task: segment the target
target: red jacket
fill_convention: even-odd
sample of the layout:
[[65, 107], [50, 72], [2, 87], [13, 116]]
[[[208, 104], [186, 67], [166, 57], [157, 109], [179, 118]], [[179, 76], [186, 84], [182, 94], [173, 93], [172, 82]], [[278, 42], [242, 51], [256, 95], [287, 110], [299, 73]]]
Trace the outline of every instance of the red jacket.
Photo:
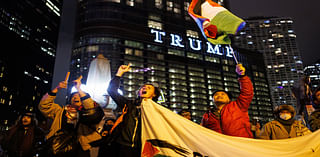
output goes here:
[[252, 100], [253, 96], [253, 88], [252, 83], [249, 77], [248, 76], [244, 76], [244, 77], [238, 79], [240, 84], [240, 94], [236, 101], [232, 101], [228, 104], [225, 105], [222, 109], [220, 113], [220, 118], [214, 114], [210, 112], [204, 114], [202, 121], [202, 125], [217, 132], [223, 133], [223, 134], [232, 136], [243, 137], [253, 138], [253, 136], [250, 128], [251, 128], [249, 120], [248, 111], [248, 109]]

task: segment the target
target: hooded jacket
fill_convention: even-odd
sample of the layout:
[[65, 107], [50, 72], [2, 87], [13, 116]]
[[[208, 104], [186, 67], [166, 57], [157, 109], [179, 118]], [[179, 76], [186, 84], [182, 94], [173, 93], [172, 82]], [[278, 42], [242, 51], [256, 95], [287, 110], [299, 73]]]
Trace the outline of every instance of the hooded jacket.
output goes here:
[[[274, 113], [276, 117], [276, 120], [274, 120], [265, 124], [262, 129], [261, 132], [257, 132], [258, 135], [257, 138], [262, 139], [273, 140], [280, 139], [284, 139], [302, 136], [306, 135], [311, 133], [311, 131], [299, 121], [292, 119], [295, 117], [296, 113], [295, 109], [290, 105], [280, 105], [279, 107], [275, 109]], [[280, 119], [279, 114], [282, 110], [287, 110], [292, 114], [292, 118], [288, 120], [284, 120]], [[288, 132], [284, 125], [289, 125], [284, 123], [288, 123], [289, 121], [291, 125], [290, 128], [290, 132]]]
[[[79, 142], [81, 146], [84, 151], [89, 150], [92, 146], [88, 143], [101, 139], [101, 135], [95, 130], [95, 126], [97, 128], [99, 123], [102, 119], [104, 115], [103, 111], [102, 110], [99, 106], [95, 105], [95, 102], [91, 99], [89, 95], [80, 98], [84, 107], [83, 111], [80, 113], [79, 120], [80, 122], [78, 126], [77, 133], [77, 137]], [[48, 139], [54, 135], [58, 131], [62, 128], [62, 120], [64, 115], [63, 114], [66, 109], [65, 105], [62, 107], [54, 102], [55, 97], [56, 99], [56, 94], [54, 93], [46, 93], [42, 98], [39, 104], [39, 109], [45, 117], [52, 119], [53, 119], [52, 125], [51, 126], [50, 131], [46, 137]], [[82, 117], [86, 114], [86, 118]], [[90, 124], [94, 126], [94, 127], [90, 126]], [[86, 119], [84, 120], [81, 119]]]
[[248, 76], [244, 76], [238, 79], [238, 80], [240, 84], [240, 94], [236, 101], [232, 101], [224, 106], [221, 110], [220, 113], [220, 118], [216, 115], [211, 113], [207, 114], [205, 114], [202, 121], [202, 125], [213, 130], [217, 132], [223, 133], [223, 134], [232, 136], [243, 137], [253, 138], [253, 136], [251, 130], [251, 126], [249, 121], [248, 110], [254, 94], [253, 93], [253, 88], [252, 83], [249, 77]]

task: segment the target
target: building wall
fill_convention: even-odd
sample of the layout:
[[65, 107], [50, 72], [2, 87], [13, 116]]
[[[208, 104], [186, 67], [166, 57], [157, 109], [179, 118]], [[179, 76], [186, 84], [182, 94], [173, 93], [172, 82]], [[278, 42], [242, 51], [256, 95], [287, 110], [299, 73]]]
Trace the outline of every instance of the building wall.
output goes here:
[[[134, 1], [101, 0], [89, 1], [84, 0], [79, 2], [78, 6], [76, 31], [70, 66], [71, 74], [71, 79], [75, 79], [80, 75], [84, 76], [85, 83], [88, 72], [89, 64], [98, 54], [102, 54], [111, 61], [111, 67], [112, 75], [114, 75], [120, 65], [131, 63], [133, 71], [143, 69], [146, 71], [134, 72], [130, 72], [124, 75], [122, 81], [121, 88], [125, 96], [132, 99], [136, 97], [135, 91], [145, 82], [157, 82], [163, 91], [166, 102], [161, 104], [172, 110], [177, 112], [183, 109], [191, 110], [194, 121], [199, 123], [204, 112], [212, 105], [212, 94], [214, 90], [220, 89], [224, 89], [230, 92], [236, 97], [239, 95], [239, 87], [235, 70], [235, 64], [229, 47], [208, 44], [200, 34], [197, 27], [186, 12], [189, 3], [180, 1], [144, 1], [140, 0]], [[272, 109], [269, 97], [269, 93], [264, 66], [264, 65], [257, 61], [263, 56], [246, 54], [246, 50], [237, 50], [236, 54], [239, 61], [247, 67], [248, 74], [253, 80], [256, 94], [251, 106], [249, 113], [251, 118], [259, 119], [264, 122], [272, 119]]]
[[246, 19], [247, 27], [241, 31], [239, 35], [235, 37], [234, 42], [236, 47], [239, 47], [252, 50], [257, 51], [263, 54], [265, 66], [267, 67], [267, 73], [272, 100], [273, 105], [288, 104], [296, 105], [296, 100], [292, 97], [292, 93], [290, 88], [303, 74], [303, 66], [301, 57], [296, 41], [296, 37], [293, 26], [293, 21], [291, 18], [261, 17]]
[[308, 65], [304, 67], [304, 71], [305, 75], [309, 76], [311, 81], [312, 91], [313, 91], [319, 87], [320, 85], [320, 58], [319, 60], [314, 63], [315, 64]]
[[[20, 113], [27, 109], [30, 110], [36, 110], [35, 107], [39, 102], [42, 95], [50, 89], [55, 53], [57, 35], [60, 15], [59, 12], [61, 5], [60, 1], [56, 0], [48, 1], [50, 0], [33, 2], [29, 1], [12, 0], [10, 1], [0, 1], [0, 38], [1, 42], [0, 65], [0, 115], [0, 119], [5, 121], [6, 125], [13, 124], [19, 113]], [[56, 9], [51, 9], [54, 5]]]

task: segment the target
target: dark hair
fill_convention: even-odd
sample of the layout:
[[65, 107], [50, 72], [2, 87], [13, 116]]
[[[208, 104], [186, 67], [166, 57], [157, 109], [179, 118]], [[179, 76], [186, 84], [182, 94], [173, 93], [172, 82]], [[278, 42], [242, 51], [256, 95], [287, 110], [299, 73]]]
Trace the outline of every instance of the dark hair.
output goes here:
[[68, 97], [67, 102], [68, 105], [72, 105], [71, 104], [72, 97], [76, 94], [80, 94], [77, 92], [72, 92], [74, 93], [70, 93], [72, 94]]
[[137, 96], [140, 97], [138, 92], [139, 92], [142, 87], [146, 85], [152, 85], [154, 88], [154, 92], [155, 96], [151, 99], [156, 102], [161, 94], [161, 91], [157, 83], [146, 83], [144, 84], [139, 88], [137, 92]]
[[214, 94], [218, 92], [223, 92], [227, 94], [230, 100], [232, 99], [232, 94], [224, 90], [215, 90], [212, 95], [212, 96], [216, 95]]
[[25, 116], [27, 116], [31, 118], [31, 122], [30, 124], [31, 126], [38, 125], [38, 122], [36, 118], [35, 113], [34, 113], [30, 111], [26, 111], [22, 113], [21, 113], [16, 122], [16, 125], [22, 126], [22, 118]]
[[106, 122], [110, 120], [114, 122], [115, 124], [116, 120], [117, 119], [112, 118], [108, 118], [104, 121]]
[[182, 115], [184, 113], [189, 112], [190, 114], [190, 111], [183, 109], [177, 113], [180, 115]]
[[312, 95], [312, 99], [313, 101], [317, 100], [316, 95], [316, 93], [320, 91], [320, 86], [316, 88]]

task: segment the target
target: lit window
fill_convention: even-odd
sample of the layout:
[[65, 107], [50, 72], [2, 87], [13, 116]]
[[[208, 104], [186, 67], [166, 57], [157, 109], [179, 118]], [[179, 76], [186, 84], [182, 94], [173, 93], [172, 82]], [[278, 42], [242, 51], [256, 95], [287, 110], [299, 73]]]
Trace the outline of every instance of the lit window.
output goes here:
[[163, 24], [162, 23], [151, 20], [148, 20], [148, 27], [150, 28], [159, 29], [157, 30], [162, 30], [163, 26]]
[[162, 0], [155, 0], [155, 7], [159, 9], [162, 9], [163, 5], [162, 4]]
[[135, 55], [138, 56], [143, 56], [143, 51], [139, 50], [135, 50]]
[[132, 55], [133, 54], [133, 50], [129, 48], [125, 48], [125, 54]]
[[199, 38], [198, 32], [196, 31], [190, 30], [186, 30], [186, 34], [188, 37]]

